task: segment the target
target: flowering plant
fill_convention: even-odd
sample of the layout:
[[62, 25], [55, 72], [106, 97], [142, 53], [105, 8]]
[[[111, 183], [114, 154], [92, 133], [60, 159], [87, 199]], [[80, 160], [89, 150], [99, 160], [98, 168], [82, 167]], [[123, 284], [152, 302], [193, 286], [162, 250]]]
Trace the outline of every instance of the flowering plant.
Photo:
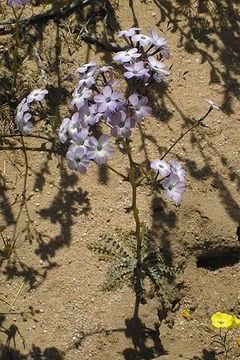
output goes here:
[[[152, 248], [146, 252], [147, 232], [141, 225], [137, 201], [137, 190], [147, 178], [154, 187], [163, 190], [166, 196], [177, 204], [181, 202], [183, 192], [185, 188], [185, 171], [176, 160], [165, 161], [165, 157], [177, 142], [195, 126], [204, 125], [203, 121], [206, 117], [216, 106], [210, 101], [210, 107], [206, 114], [181, 136], [160, 159], [154, 160], [145, 167], [134, 161], [131, 143], [131, 138], [136, 128], [140, 129], [145, 118], [151, 116], [152, 111], [147, 94], [155, 83], [167, 83], [167, 79], [170, 74], [165, 65], [164, 61], [170, 57], [166, 39], [160, 38], [154, 30], [148, 35], [141, 34], [139, 28], [132, 28], [119, 33], [119, 37], [123, 37], [127, 44], [126, 50], [118, 52], [113, 58], [115, 65], [121, 67], [125, 84], [114, 76], [115, 72], [113, 66], [106, 65], [102, 67], [98, 66], [94, 61], [83, 65], [76, 70], [78, 81], [72, 95], [72, 99], [69, 105], [71, 112], [69, 116], [63, 119], [59, 131], [59, 142], [68, 146], [66, 157], [69, 168], [82, 174], [86, 174], [88, 166], [92, 163], [101, 166], [119, 149], [126, 154], [129, 165], [128, 175], [123, 174], [107, 163], [108, 168], [114, 172], [130, 184], [132, 192], [132, 203], [130, 207], [135, 223], [134, 238], [136, 242], [133, 261], [131, 257], [115, 269], [126, 269], [124, 276], [131, 273], [131, 281], [136, 291], [138, 304], [142, 299], [140, 293], [142, 293], [144, 276], [148, 276], [155, 284], [159, 282], [159, 277], [171, 273], [170, 269], [166, 270], [160, 269], [156, 264], [158, 256], [155, 256], [155, 267], [151, 268], [153, 262], [149, 256], [149, 251], [153, 254]], [[21, 101], [17, 109], [16, 121], [19, 131], [24, 135], [29, 133], [33, 127], [29, 110], [30, 106], [33, 101], [41, 102], [49, 91], [36, 89]]]
[[[231, 330], [235, 329], [240, 328], [240, 319], [235, 315], [219, 312], [215, 312], [211, 317], [211, 322], [212, 326], [220, 332], [214, 333], [214, 342], [222, 347], [224, 355], [225, 355], [225, 359], [229, 359], [230, 354], [232, 354], [233, 343], [232, 341]], [[236, 341], [238, 344], [238, 337]]]

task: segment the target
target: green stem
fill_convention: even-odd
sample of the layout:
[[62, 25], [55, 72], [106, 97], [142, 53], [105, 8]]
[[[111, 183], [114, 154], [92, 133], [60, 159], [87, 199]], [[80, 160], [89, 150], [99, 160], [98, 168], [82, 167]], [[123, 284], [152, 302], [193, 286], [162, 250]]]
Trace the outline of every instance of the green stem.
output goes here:
[[127, 178], [122, 174], [118, 171], [108, 164], [107, 165], [107, 166], [111, 171], [115, 173], [119, 176], [124, 180], [127, 180]]
[[[206, 113], [206, 114], [202, 116], [202, 117], [195, 121], [195, 123], [183, 133], [179, 136], [179, 137], [168, 149], [163, 155], [160, 159], [163, 160], [167, 155], [178, 143], [180, 141], [192, 130], [197, 127], [201, 125], [206, 127], [207, 126], [203, 124], [203, 122], [213, 109], [213, 108], [211, 105], [210, 107]], [[143, 176], [137, 183], [137, 187], [138, 186], [149, 176], [152, 171], [151, 169], [150, 171]], [[154, 182], [155, 184], [158, 174], [157, 175]]]
[[170, 151], [176, 146], [178, 142], [182, 140], [192, 129], [201, 125], [203, 126], [207, 126], [203, 124], [203, 122], [205, 119], [210, 113], [213, 109], [211, 105], [210, 107], [206, 113], [206, 114], [202, 116], [202, 117], [195, 121], [195, 123], [183, 133], [179, 136], [179, 137], [170, 147], [164, 154], [161, 158], [162, 161]]
[[141, 255], [142, 243], [141, 228], [139, 216], [139, 211], [137, 205], [137, 181], [135, 175], [136, 169], [136, 165], [132, 158], [132, 154], [131, 149], [129, 145], [129, 140], [122, 141], [128, 157], [130, 167], [128, 181], [130, 182], [132, 189], [132, 204], [131, 209], [132, 209], [135, 222], [135, 234], [137, 243], [136, 254], [136, 262], [137, 260], [136, 266], [134, 269], [134, 288], [136, 297], [133, 318], [138, 320], [139, 314], [139, 307], [141, 302], [142, 296], [142, 286], [141, 277], [142, 259]]
[[134, 217], [135, 223], [135, 233], [137, 241], [137, 263], [139, 268], [141, 268], [141, 250], [142, 244], [141, 233], [141, 229], [139, 217], [139, 211], [137, 205], [137, 182], [135, 176], [135, 164], [132, 158], [131, 147], [130, 149], [129, 143], [127, 140], [123, 143], [128, 157], [130, 166], [129, 175], [129, 181], [131, 185], [132, 189], [132, 209]]

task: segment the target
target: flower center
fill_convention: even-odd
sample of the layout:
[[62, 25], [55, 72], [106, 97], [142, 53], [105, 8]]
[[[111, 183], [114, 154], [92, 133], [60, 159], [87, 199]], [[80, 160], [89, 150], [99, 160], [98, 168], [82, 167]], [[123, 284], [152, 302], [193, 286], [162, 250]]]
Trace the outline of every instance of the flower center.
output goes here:
[[111, 101], [111, 97], [108, 97], [104, 100], [108, 103]]

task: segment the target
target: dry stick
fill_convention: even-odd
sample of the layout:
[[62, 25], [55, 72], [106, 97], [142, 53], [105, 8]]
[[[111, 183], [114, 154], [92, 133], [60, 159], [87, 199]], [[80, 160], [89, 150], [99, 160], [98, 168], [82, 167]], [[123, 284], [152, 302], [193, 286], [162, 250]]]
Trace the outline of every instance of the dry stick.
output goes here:
[[85, 29], [83, 27], [81, 28], [77, 27], [74, 29], [74, 33], [80, 33], [80, 38], [88, 43], [97, 45], [102, 47], [107, 50], [115, 52], [127, 50], [127, 46], [121, 46], [116, 43], [111, 42], [107, 42], [104, 40], [95, 36], [96, 35], [91, 34]]
[[[27, 134], [23, 136], [25, 136], [25, 137], [36, 138], [48, 141], [52, 143], [54, 142], [54, 138], [53, 137], [51, 138], [46, 137], [41, 135]], [[7, 138], [20, 137], [22, 136], [19, 132], [19, 134], [0, 134], [0, 139], [3, 138]]]
[[22, 283], [19, 288], [16, 295], [13, 300], [11, 304], [9, 309], [11, 313], [11, 311], [21, 291], [24, 285], [24, 281], [23, 279]]
[[[61, 154], [61, 152], [57, 150], [49, 149], [44, 148], [44, 149], [41, 147], [29, 147], [25, 146], [26, 151], [33, 151], [31, 152], [43, 151], [47, 153]], [[0, 146], [0, 151], [7, 151], [18, 150], [22, 150], [22, 146], [14, 146], [16, 147], [8, 146]]]
[[[50, 19], [63, 16], [64, 15], [75, 10], [80, 6], [84, 6], [88, 4], [91, 0], [74, 0], [71, 4], [61, 8], [57, 10], [50, 10], [43, 13], [30, 16], [31, 17], [22, 18], [19, 22], [20, 25], [23, 24], [27, 26], [33, 23], [36, 23], [41, 21]], [[95, 35], [91, 34], [85, 29], [81, 27], [76, 27], [73, 32], [76, 33], [83, 32], [80, 35], [81, 39], [88, 43], [97, 45], [103, 47], [104, 49], [116, 52], [126, 50], [126, 46], [123, 47], [115, 43], [109, 42], [95, 36]], [[6, 20], [0, 21], [0, 27], [3, 26], [10, 25], [15, 23], [15, 19]]]
[[[75, 0], [70, 4], [65, 6], [59, 9], [49, 10], [43, 13], [33, 15], [29, 17], [22, 18], [19, 23], [22, 24], [28, 25], [37, 22], [63, 16], [75, 10], [79, 7], [87, 5], [91, 1], [89, 0]], [[6, 20], [0, 21], [0, 26], [4, 26], [13, 24], [15, 23], [15, 19], [10, 19]]]
[[107, 166], [111, 171], [115, 173], [123, 179], [123, 180], [127, 180], [127, 177], [122, 174], [118, 171], [108, 164], [107, 165]]

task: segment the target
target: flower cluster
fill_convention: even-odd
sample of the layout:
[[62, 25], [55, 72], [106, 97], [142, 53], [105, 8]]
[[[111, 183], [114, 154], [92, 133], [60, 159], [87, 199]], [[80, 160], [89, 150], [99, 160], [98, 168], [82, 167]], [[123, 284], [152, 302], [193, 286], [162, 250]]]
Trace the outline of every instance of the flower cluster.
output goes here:
[[225, 329], [230, 329], [239, 328], [240, 326], [240, 319], [238, 318], [234, 315], [218, 312], [215, 312], [211, 317], [211, 322], [214, 327], [218, 329], [227, 328]]
[[[100, 165], [106, 162], [107, 158], [114, 153], [114, 148], [109, 142], [109, 135], [118, 138], [126, 139], [130, 137], [132, 129], [147, 116], [151, 115], [152, 110], [148, 103], [148, 98], [136, 92], [125, 98], [122, 92], [117, 87], [120, 81], [115, 81], [113, 75], [112, 67], [108, 66], [98, 67], [95, 62], [91, 62], [80, 67], [77, 71], [79, 78], [78, 84], [73, 92], [70, 107], [74, 112], [70, 118], [65, 118], [60, 127], [59, 134], [59, 138], [62, 143], [68, 142], [70, 146], [66, 155], [69, 167], [83, 174], [86, 173], [87, 167], [91, 160]], [[110, 134], [103, 134], [103, 128], [110, 129]], [[95, 137], [96, 129], [101, 132], [101, 137]]]
[[[147, 87], [154, 80], [158, 82], [167, 81], [168, 71], [164, 69], [165, 65], [161, 60], [165, 58], [167, 60], [170, 56], [169, 51], [167, 46], [167, 42], [165, 38], [160, 38], [157, 33], [153, 30], [150, 32], [149, 36], [139, 33], [140, 28], [132, 27], [134, 28], [119, 32], [119, 36], [123, 38], [134, 47], [120, 52], [115, 55], [113, 59], [115, 60], [117, 64], [122, 64], [125, 69], [124, 75], [126, 79], [136, 78], [142, 80]], [[156, 54], [160, 55], [160, 60], [157, 60], [154, 56]]]
[[[130, 137], [133, 128], [147, 116], [151, 115], [152, 110], [148, 103], [148, 98], [142, 93], [142, 83], [144, 83], [144, 93], [149, 85], [154, 81], [166, 81], [166, 78], [169, 73], [165, 70], [163, 62], [152, 56], [157, 53], [161, 55], [161, 59], [170, 57], [165, 39], [161, 38], [153, 31], [147, 36], [139, 34], [139, 28], [133, 28], [119, 33], [119, 36], [123, 36], [128, 42], [130, 46], [126, 51], [118, 52], [114, 57], [114, 61], [118, 64], [123, 64], [124, 68], [124, 76], [127, 82], [134, 78], [136, 86], [126, 99], [125, 95], [117, 88], [120, 82], [115, 80], [113, 74], [113, 68], [109, 66], [100, 67], [94, 62], [87, 63], [76, 70], [79, 77], [79, 81], [72, 95], [72, 100], [69, 107], [75, 111], [70, 118], [65, 118], [60, 126], [59, 137], [62, 143], [69, 142], [69, 148], [67, 154], [68, 164], [70, 168], [78, 171], [82, 174], [86, 172], [87, 167], [91, 160], [100, 165], [106, 162], [107, 158], [115, 152], [109, 141], [109, 135], [117, 138], [126, 139]], [[103, 128], [110, 129], [110, 134], [103, 134]], [[96, 129], [101, 132], [101, 136], [96, 137]], [[143, 48], [148, 46], [147, 51]], [[155, 50], [150, 54], [151, 49]]]
[[7, 0], [7, 5], [10, 6], [15, 6], [13, 5], [19, 6], [23, 6], [29, 1], [27, 0]]
[[17, 125], [19, 131], [24, 135], [28, 134], [32, 129], [33, 127], [33, 123], [31, 122], [32, 116], [30, 112], [29, 111], [33, 101], [41, 102], [44, 98], [45, 96], [48, 92], [47, 90], [35, 89], [28, 96], [23, 99], [17, 107], [16, 121], [16, 125]]
[[165, 195], [176, 203], [179, 204], [181, 200], [181, 196], [185, 188], [185, 170], [181, 166], [176, 160], [169, 161], [169, 163], [164, 160], [157, 159], [150, 164], [150, 167], [158, 173], [162, 178], [160, 182], [165, 192]]

